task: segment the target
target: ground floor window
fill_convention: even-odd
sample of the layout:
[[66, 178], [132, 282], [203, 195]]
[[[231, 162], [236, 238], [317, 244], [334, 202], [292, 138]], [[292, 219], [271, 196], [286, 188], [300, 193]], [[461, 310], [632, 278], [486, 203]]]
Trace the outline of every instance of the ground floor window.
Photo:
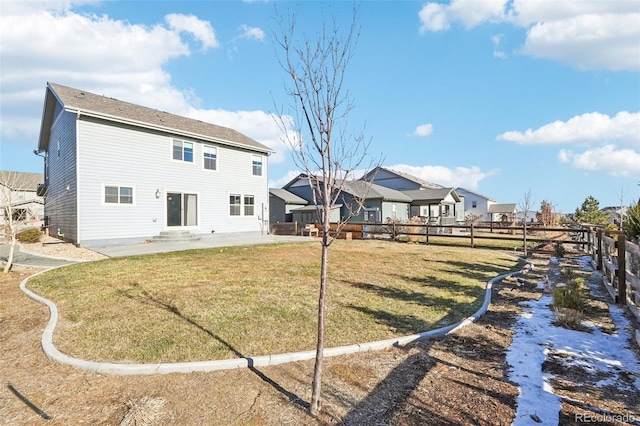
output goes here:
[[378, 209], [366, 209], [364, 212], [364, 222], [380, 222], [379, 213], [380, 213]]
[[104, 186], [104, 203], [109, 204], [133, 204], [133, 187], [121, 186]]
[[230, 214], [232, 216], [240, 216], [241, 214], [241, 196], [238, 194], [230, 194], [229, 198]]
[[244, 215], [247, 216], [253, 216], [254, 214], [255, 200], [253, 195], [245, 195], [244, 198]]

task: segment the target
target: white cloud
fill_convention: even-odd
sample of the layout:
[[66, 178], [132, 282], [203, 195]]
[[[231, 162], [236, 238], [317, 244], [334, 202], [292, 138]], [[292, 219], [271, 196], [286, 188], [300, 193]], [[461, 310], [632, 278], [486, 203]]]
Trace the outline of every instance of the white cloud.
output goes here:
[[627, 70], [640, 71], [640, 50], [637, 43], [640, 38], [640, 13], [631, 14], [582, 15], [557, 21], [537, 23], [528, 30], [525, 43], [519, 52], [535, 57], [552, 59], [575, 67], [582, 70], [595, 70], [603, 68], [614, 71]]
[[174, 14], [170, 14], [164, 17], [171, 29], [178, 32], [186, 32], [192, 34], [194, 38], [202, 43], [204, 48], [219, 47], [219, 43], [216, 37], [215, 32], [209, 22], [198, 19], [196, 16], [190, 15]]
[[493, 57], [503, 59], [507, 56], [505, 52], [501, 50], [501, 46], [502, 42], [504, 39], [504, 35], [502, 34], [497, 34], [493, 36], [492, 35], [491, 39], [494, 46]]
[[402, 164], [397, 164], [388, 167], [391, 169], [407, 173], [420, 178], [429, 182], [441, 185], [445, 187], [463, 187], [471, 189], [477, 189], [479, 182], [488, 177], [498, 174], [501, 170], [495, 169], [487, 172], [483, 171], [477, 166], [448, 168], [443, 166], [435, 166], [431, 165], [423, 166], [413, 166]]
[[192, 16], [173, 14], [165, 16], [166, 23], [142, 25], [95, 15], [76, 13], [69, 8], [78, 2], [55, 2], [0, 2], [2, 9], [0, 16], [0, 54], [2, 58], [0, 94], [0, 130], [3, 142], [36, 144], [39, 129], [46, 82], [50, 81], [150, 107], [231, 127], [276, 150], [269, 162], [276, 163], [284, 160], [287, 151], [280, 141], [279, 131], [271, 115], [262, 111], [201, 110], [201, 101], [190, 89], [180, 90], [171, 84], [171, 77], [163, 67], [174, 58], [191, 55], [191, 45], [180, 36], [187, 31], [205, 48], [218, 46], [215, 32], [209, 23]]
[[595, 14], [593, 15], [638, 13], [638, 7], [637, 2], [626, 0], [591, 1], [577, 0], [534, 1], [525, 0], [514, 0], [511, 8], [506, 15], [505, 19], [517, 25], [524, 27], [540, 22], [560, 21], [582, 15]]
[[276, 180], [269, 180], [268, 184], [269, 188], [281, 188], [288, 183], [298, 176], [302, 172], [295, 170], [289, 170], [285, 175], [280, 178]]
[[[453, 22], [461, 22], [467, 30], [485, 22], [506, 22], [527, 29], [525, 44], [518, 51], [523, 54], [555, 60], [583, 70], [640, 70], [640, 50], [637, 45], [640, 34], [640, 13], [637, 2], [624, 0], [594, 1], [568, 0], [544, 1], [515, 0], [510, 5], [501, 0], [465, 2], [461, 0], [453, 0], [450, 4], [426, 3], [419, 13], [421, 25], [420, 32], [448, 30]], [[494, 56], [501, 57], [502, 51], [494, 52]]]
[[276, 152], [270, 156], [269, 163], [279, 163], [284, 162], [289, 152], [289, 148], [282, 142], [281, 132], [273, 115], [260, 110], [256, 111], [243, 111], [209, 110], [191, 108], [185, 115], [189, 117], [231, 128], [240, 132], [273, 149]]
[[255, 27], [250, 27], [244, 24], [239, 27], [239, 32], [240, 30], [241, 34], [238, 38], [247, 39], [262, 41], [265, 39], [265, 32], [261, 28]]
[[432, 134], [433, 130], [433, 125], [430, 123], [426, 123], [428, 124], [423, 124], [416, 127], [416, 128], [411, 134], [412, 136], [421, 137], [426, 137]]
[[634, 112], [621, 111], [613, 117], [598, 112], [586, 113], [572, 118], [565, 122], [559, 120], [534, 130], [530, 128], [523, 132], [519, 131], [508, 131], [497, 136], [498, 140], [510, 141], [520, 144], [537, 144], [541, 145], [558, 144], [581, 144], [585, 145], [598, 144], [609, 141], [616, 141], [627, 146], [640, 147], [640, 112]]
[[613, 144], [591, 149], [579, 154], [574, 153], [569, 150], [561, 150], [558, 155], [558, 161], [565, 163], [569, 163], [576, 169], [588, 172], [594, 172], [607, 174], [618, 177], [640, 177], [640, 153], [630, 149], [619, 149]]
[[485, 21], [501, 20], [504, 15], [504, 10], [507, 0], [477, 0], [471, 1], [457, 0], [453, 0], [450, 4], [428, 3], [423, 6], [419, 13], [419, 17], [421, 22], [420, 32], [423, 33], [427, 31], [440, 31], [449, 29], [452, 21], [459, 21], [468, 29], [473, 27]]

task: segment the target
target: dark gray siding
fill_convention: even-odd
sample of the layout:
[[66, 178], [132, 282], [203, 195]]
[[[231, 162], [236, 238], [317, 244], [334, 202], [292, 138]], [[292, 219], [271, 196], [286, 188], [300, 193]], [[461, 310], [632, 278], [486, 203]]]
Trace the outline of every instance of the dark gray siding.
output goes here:
[[59, 112], [53, 122], [48, 143], [49, 150], [47, 154], [47, 193], [45, 199], [45, 214], [48, 218], [49, 229], [52, 236], [59, 236], [77, 243], [77, 217], [76, 213], [77, 199], [76, 136], [76, 118], [75, 114], [63, 111], [58, 105], [55, 110]]

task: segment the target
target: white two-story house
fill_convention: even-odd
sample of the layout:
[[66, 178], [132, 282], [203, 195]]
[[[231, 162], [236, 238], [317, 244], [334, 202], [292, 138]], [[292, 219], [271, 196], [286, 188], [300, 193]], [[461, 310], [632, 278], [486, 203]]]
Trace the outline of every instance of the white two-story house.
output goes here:
[[271, 151], [268, 147], [232, 129], [125, 102], [57, 84], [47, 83], [38, 148], [45, 156], [45, 219], [51, 235], [82, 245], [94, 245], [115, 240], [146, 240], [164, 231], [181, 230], [196, 234], [256, 232], [268, 229], [268, 157]]

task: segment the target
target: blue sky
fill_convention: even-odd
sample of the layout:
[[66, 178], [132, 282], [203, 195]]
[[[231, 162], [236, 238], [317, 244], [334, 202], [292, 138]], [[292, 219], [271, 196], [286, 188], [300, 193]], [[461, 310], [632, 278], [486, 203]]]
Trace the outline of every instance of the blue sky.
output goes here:
[[[464, 187], [502, 202], [522, 204], [525, 193], [530, 190], [536, 209], [544, 198], [551, 201], [559, 211], [572, 212], [590, 194], [603, 206], [629, 204], [640, 197], [640, 2], [635, 0], [567, 1], [474, 0], [443, 2], [364, 1], [359, 6], [360, 39], [347, 72], [347, 87], [355, 105], [348, 123], [371, 139], [370, 154], [384, 156], [383, 165], [445, 186]], [[278, 64], [273, 40], [275, 5], [284, 14], [295, 10], [299, 27], [312, 37], [321, 23], [321, 15], [335, 14], [342, 29], [350, 22], [352, 2], [197, 1], [0, 1], [0, 169], [41, 172], [42, 160], [33, 154], [39, 132], [46, 81], [57, 83], [234, 128], [275, 149], [269, 161], [270, 186], [280, 187], [298, 172], [273, 120], [274, 105], [289, 104], [283, 88], [287, 77]]]

